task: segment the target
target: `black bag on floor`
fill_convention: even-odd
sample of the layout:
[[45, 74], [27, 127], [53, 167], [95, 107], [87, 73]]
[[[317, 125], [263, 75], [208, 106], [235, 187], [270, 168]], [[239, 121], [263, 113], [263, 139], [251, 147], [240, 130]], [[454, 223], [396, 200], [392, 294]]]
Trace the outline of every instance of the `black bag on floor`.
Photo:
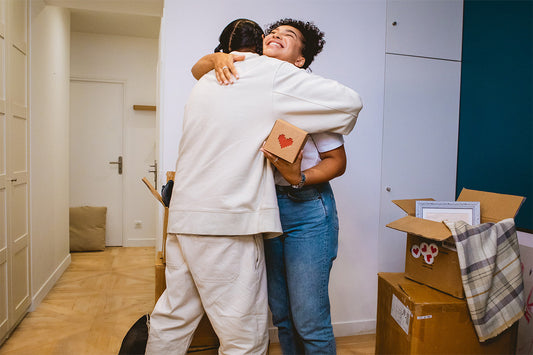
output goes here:
[[144, 355], [146, 348], [148, 336], [148, 330], [149, 314], [145, 314], [139, 319], [136, 322], [129, 330], [123, 339], [121, 347], [118, 355]]

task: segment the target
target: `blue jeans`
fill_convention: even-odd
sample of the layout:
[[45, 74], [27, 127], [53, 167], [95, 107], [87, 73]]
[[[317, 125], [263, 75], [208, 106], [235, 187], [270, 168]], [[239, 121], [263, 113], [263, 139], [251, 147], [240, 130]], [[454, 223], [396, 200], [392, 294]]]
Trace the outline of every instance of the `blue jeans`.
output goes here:
[[276, 238], [265, 240], [265, 252], [267, 268], [268, 298], [274, 324], [278, 329], [280, 345], [284, 354], [336, 354], [335, 340], [331, 323], [330, 307], [328, 289], [330, 272], [333, 262], [337, 255], [338, 241], [338, 218], [333, 193], [328, 183], [306, 186], [300, 190], [295, 190], [289, 187], [277, 187], [277, 197], [284, 234]]

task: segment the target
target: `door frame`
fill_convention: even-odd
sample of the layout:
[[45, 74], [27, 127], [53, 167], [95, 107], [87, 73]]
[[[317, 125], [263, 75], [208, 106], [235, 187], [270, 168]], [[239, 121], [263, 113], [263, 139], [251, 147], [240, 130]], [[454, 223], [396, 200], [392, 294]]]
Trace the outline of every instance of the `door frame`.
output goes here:
[[[74, 76], [70, 76], [69, 81], [69, 85], [73, 81], [96, 83], [101, 83], [118, 84], [122, 85], [122, 115], [121, 120], [122, 130], [121, 148], [123, 158], [126, 147], [126, 143], [127, 137], [125, 129], [126, 125], [125, 118], [127, 108], [126, 105], [126, 88], [127, 80], [123, 79], [111, 79], [95, 77]], [[121, 216], [121, 226], [122, 228], [121, 243], [120, 247], [125, 245], [125, 236], [124, 232], [126, 228], [125, 219], [124, 207], [125, 199], [125, 182], [127, 174], [127, 169], [123, 169], [121, 189], [121, 203], [122, 207]], [[69, 139], [71, 138], [69, 133]], [[69, 102], [70, 104], [70, 97]], [[70, 116], [69, 119], [70, 122]]]

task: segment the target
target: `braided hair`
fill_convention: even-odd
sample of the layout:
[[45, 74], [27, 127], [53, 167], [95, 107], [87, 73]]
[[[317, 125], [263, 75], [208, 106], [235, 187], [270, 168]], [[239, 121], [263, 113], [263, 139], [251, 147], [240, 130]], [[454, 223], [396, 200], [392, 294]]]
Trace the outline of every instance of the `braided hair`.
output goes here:
[[220, 52], [229, 53], [233, 51], [244, 49], [249, 49], [255, 53], [262, 54], [262, 45], [263, 30], [258, 24], [251, 20], [245, 19], [238, 19], [233, 21], [224, 28], [219, 38], [219, 45], [215, 48], [214, 52]]

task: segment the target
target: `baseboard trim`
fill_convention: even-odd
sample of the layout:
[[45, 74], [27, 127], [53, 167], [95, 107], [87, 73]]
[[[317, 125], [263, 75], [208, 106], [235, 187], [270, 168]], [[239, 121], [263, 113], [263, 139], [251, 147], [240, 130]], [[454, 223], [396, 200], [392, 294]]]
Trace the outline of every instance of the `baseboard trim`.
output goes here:
[[33, 312], [39, 306], [46, 296], [50, 291], [71, 263], [71, 254], [69, 253], [54, 271], [46, 281], [37, 292], [33, 295], [31, 304], [28, 310], [29, 312]]
[[[358, 335], [369, 334], [375, 334], [376, 330], [376, 319], [372, 319], [370, 320], [366, 320], [346, 322], [337, 322], [332, 324], [335, 337], [341, 337]], [[279, 342], [278, 331], [276, 327], [270, 327], [269, 332], [270, 342], [277, 343]]]
[[156, 242], [155, 238], [148, 238], [144, 239], [128, 239], [125, 244], [124, 246], [127, 247], [154, 247]]
[[335, 337], [341, 337], [357, 335], [370, 334], [374, 334], [376, 331], [376, 319], [371, 319], [369, 320], [365, 320], [346, 322], [338, 322], [333, 324], [333, 328]]

